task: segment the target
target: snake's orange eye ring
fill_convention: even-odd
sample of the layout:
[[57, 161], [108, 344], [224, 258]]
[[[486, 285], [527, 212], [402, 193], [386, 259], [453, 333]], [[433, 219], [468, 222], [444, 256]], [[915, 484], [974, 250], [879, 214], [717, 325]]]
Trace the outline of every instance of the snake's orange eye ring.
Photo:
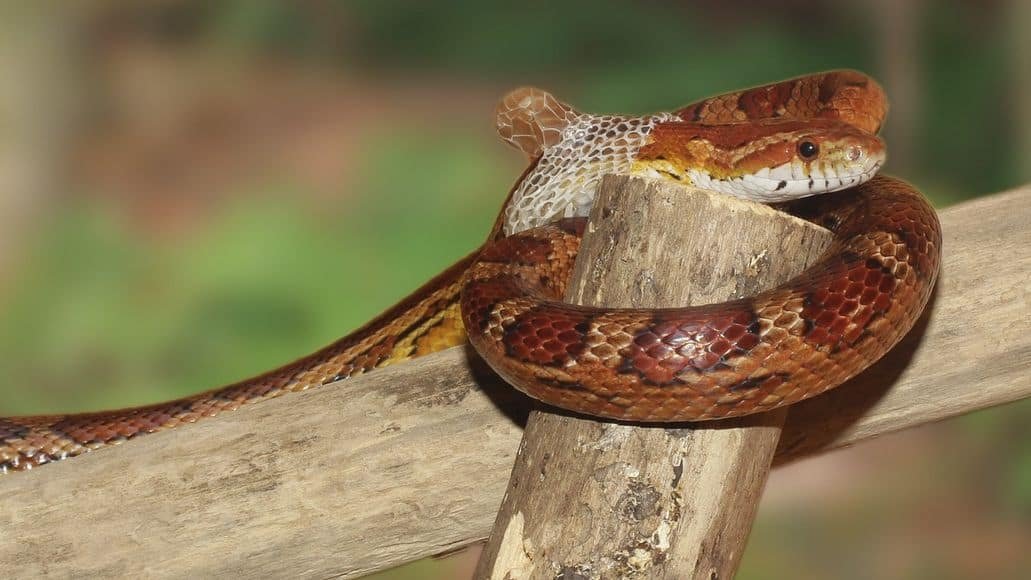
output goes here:
[[801, 141], [798, 146], [798, 153], [802, 158], [807, 160], [815, 158], [819, 154], [819, 149], [817, 145], [810, 141]]

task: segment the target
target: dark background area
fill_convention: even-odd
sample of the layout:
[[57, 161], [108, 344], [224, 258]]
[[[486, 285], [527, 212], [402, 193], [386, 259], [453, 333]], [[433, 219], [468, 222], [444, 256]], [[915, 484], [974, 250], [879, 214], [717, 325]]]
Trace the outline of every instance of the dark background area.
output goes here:
[[[760, 7], [751, 2], [590, 1], [497, 3], [360, 0], [97, 0], [74, 3], [10, 3], [0, 14], [0, 414], [54, 413], [157, 402], [249, 376], [300, 356], [345, 334], [481, 243], [523, 160], [493, 135], [493, 104], [507, 89], [525, 84], [541, 85], [584, 111], [629, 113], [668, 110], [711, 94], [831, 68], [859, 68], [883, 82], [891, 99], [888, 171], [916, 183], [941, 207], [1019, 185], [1031, 179], [1031, 3], [1020, 0], [825, 2], [791, 0]], [[1026, 436], [1031, 407], [1025, 402], [901, 434], [774, 472], [739, 578], [1020, 578], [1031, 566], [1031, 440]], [[469, 577], [472, 552], [406, 567], [390, 578]]]

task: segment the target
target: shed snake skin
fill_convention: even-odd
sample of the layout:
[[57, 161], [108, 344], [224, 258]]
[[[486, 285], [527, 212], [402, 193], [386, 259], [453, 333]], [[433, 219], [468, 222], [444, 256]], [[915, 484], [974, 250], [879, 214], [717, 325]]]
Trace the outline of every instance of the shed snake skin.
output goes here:
[[[671, 112], [642, 116], [599, 116], [581, 113], [540, 89], [518, 88], [500, 101], [496, 118], [500, 137], [526, 154], [531, 164], [513, 187], [485, 245], [355, 332], [303, 359], [251, 379], [175, 401], [124, 410], [70, 415], [0, 418], [0, 473], [24, 470], [235, 409], [239, 406], [318, 386], [470, 341], [489, 364], [522, 391], [555, 406], [598, 416], [635, 421], [685, 421], [729, 417], [768, 410], [818, 394], [847, 380], [880, 358], [911, 328], [928, 300], [940, 264], [941, 232], [935, 212], [916, 189], [897, 179], [874, 175], [884, 162], [884, 145], [876, 136], [888, 108], [883, 91], [871, 78], [854, 71], [831, 71], [712, 97]], [[597, 183], [606, 173], [625, 173], [678, 181], [758, 201], [786, 202], [840, 189], [844, 192], [791, 203], [791, 211], [833, 230], [836, 240], [821, 261], [786, 285], [743, 300], [707, 306], [664, 310], [591, 309], [559, 303]]]

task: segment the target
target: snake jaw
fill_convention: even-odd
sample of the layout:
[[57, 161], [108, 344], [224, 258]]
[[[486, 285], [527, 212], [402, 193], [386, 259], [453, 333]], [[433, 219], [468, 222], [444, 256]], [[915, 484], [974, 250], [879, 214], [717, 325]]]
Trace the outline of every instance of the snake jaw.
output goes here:
[[740, 198], [765, 203], [779, 203], [816, 195], [838, 191], [860, 185], [870, 180], [880, 168], [879, 161], [858, 172], [839, 173], [833, 167], [821, 168], [807, 167], [799, 163], [791, 163], [754, 173], [726, 179], [713, 179], [704, 171], [692, 170], [688, 172], [691, 182], [697, 186]]
[[646, 177], [678, 181], [744, 199], [765, 203], [778, 203], [858, 186], [870, 180], [885, 162], [884, 147], [869, 147], [859, 143], [845, 142], [840, 144], [825, 143], [824, 151], [817, 160], [806, 161], [793, 157], [787, 162], [772, 166], [764, 166], [750, 172], [732, 172], [723, 167], [713, 168], [704, 164], [693, 164], [664, 157], [638, 161], [632, 166], [631, 174]]
[[766, 203], [782, 202], [845, 189], [867, 182], [884, 163], [885, 146], [877, 136], [837, 121], [815, 120], [807, 122], [775, 121], [714, 127], [682, 122], [659, 124], [653, 131], [647, 144], [642, 147], [632, 168], [632, 173], [643, 176], [670, 179], [741, 198]]

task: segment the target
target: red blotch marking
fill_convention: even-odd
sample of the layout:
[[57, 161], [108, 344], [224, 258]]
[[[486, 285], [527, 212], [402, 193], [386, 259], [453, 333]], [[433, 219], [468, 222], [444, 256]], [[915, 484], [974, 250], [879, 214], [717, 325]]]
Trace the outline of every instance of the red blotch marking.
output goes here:
[[896, 282], [892, 275], [883, 268], [879, 261], [871, 259], [862, 264], [857, 264], [842, 270], [839, 275], [823, 288], [815, 290], [807, 297], [801, 315], [808, 327], [805, 338], [812, 343], [834, 347], [843, 342], [851, 344], [858, 340], [875, 316], [887, 311], [891, 305]]
[[698, 372], [708, 371], [725, 362], [727, 358], [745, 354], [760, 343], [760, 339], [753, 329], [754, 315], [750, 310], [743, 309], [730, 312], [706, 314], [707, 318], [701, 318], [696, 313], [692, 319], [674, 318], [657, 321], [636, 335], [632, 344], [620, 351], [625, 360], [620, 372], [637, 372], [647, 381], [657, 384], [669, 384], [676, 381], [677, 375], [689, 367]]
[[585, 351], [583, 334], [580, 329], [581, 319], [573, 315], [559, 312], [543, 311], [531, 311], [517, 318], [515, 322], [505, 329], [503, 340], [507, 354], [519, 360], [549, 366], [559, 366]]

